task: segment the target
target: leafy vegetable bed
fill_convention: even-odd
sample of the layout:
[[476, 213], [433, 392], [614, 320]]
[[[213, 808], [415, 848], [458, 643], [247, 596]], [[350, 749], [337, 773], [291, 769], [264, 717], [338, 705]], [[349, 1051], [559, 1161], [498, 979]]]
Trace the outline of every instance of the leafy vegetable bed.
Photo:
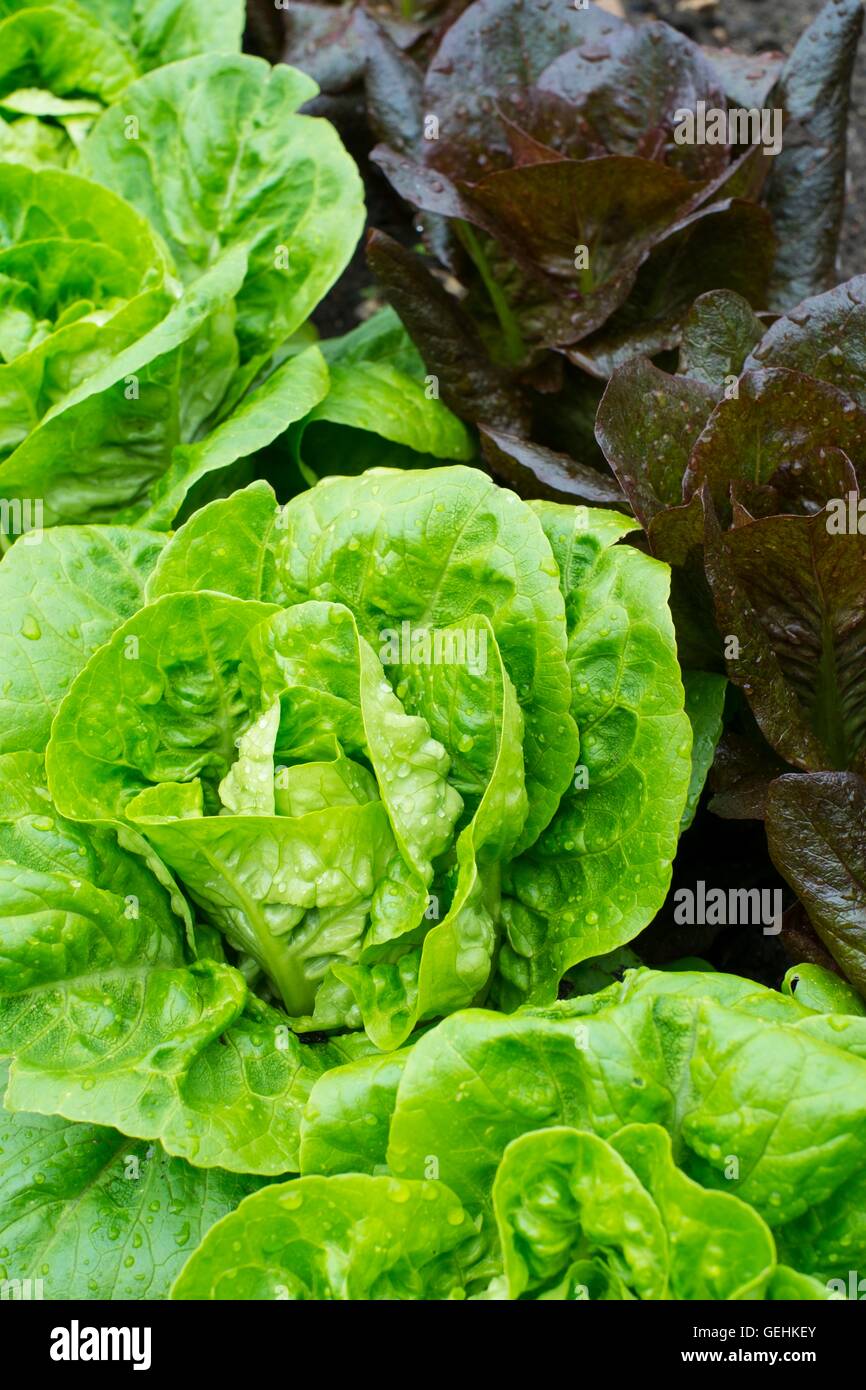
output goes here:
[[[662, 24], [634, 28], [596, 7], [486, 0], [400, 16], [361, 5], [297, 4], [285, 35], [291, 66], [240, 53], [241, 5], [79, 3], [0, 6], [0, 1069], [0, 1289], [7, 1296], [137, 1299], [813, 1300], [841, 1296], [866, 1253], [866, 870], [863, 695], [866, 576], [859, 484], [866, 461], [865, 277], [834, 285], [850, 67], [862, 17], [857, 0], [831, 0], [788, 60], [706, 52]], [[336, 127], [350, 113], [371, 180], [382, 169], [418, 224], [402, 241], [371, 228], [366, 245], [377, 292], [346, 335], [321, 340], [312, 321], [352, 258], [364, 227], [363, 181]], [[683, 107], [738, 100], [779, 110], [786, 138], [775, 161], [755, 145], [682, 143], [674, 133]]]

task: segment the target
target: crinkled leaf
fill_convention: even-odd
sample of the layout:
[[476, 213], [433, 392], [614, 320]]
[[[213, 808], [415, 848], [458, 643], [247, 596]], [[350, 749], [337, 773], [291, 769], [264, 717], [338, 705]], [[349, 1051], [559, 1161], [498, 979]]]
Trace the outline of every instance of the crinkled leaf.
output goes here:
[[[628, 156], [612, 155], [585, 161], [562, 160], [495, 172], [474, 187], [466, 211], [491, 233], [506, 228], [509, 241], [535, 275], [552, 277], [548, 294], [564, 301], [547, 335], [552, 343], [571, 344], [599, 327], [626, 300], [638, 269], [650, 248], [675, 221], [696, 190], [693, 185], [674, 170]], [[588, 247], [588, 270], [575, 269], [576, 247]], [[537, 217], [538, 206], [544, 206], [544, 217]], [[474, 211], [481, 208], [484, 222]]]
[[233, 1214], [213, 1228], [175, 1281], [173, 1299], [286, 1300], [292, 1301], [445, 1299], [462, 1296], [463, 1278], [458, 1248], [473, 1236], [472, 1227], [457, 1198], [440, 1182], [400, 1182], [385, 1176], [343, 1175], [327, 1178], [312, 1176], [267, 1188], [245, 1200]]
[[247, 720], [240, 696], [240, 651], [248, 631], [275, 611], [272, 605], [221, 595], [194, 592], [165, 596], [136, 613], [93, 658], [76, 679], [55, 721], [46, 757], [53, 795], [61, 812], [75, 818], [101, 820], [120, 818], [128, 801], [151, 783], [188, 781], [203, 775], [210, 797], [235, 758], [235, 740]]
[[82, 381], [105, 367], [135, 339], [149, 331], [170, 308], [173, 296], [165, 283], [167, 264], [164, 251], [146, 221], [114, 193], [61, 170], [32, 170], [21, 164], [4, 165], [0, 203], [0, 273], [4, 277], [0, 329], [0, 448], [5, 458], [50, 410], [79, 387]]
[[[489, 1210], [491, 1186], [498, 1161], [510, 1141], [531, 1130], [567, 1124], [610, 1141], [625, 1124], [660, 1124], [671, 1136], [679, 1168], [694, 1181], [746, 1201], [774, 1229], [784, 1228], [820, 1202], [845, 1212], [849, 1261], [863, 1248], [863, 1236], [845, 1193], [863, 1168], [862, 1137], [866, 1121], [866, 1061], [843, 1038], [839, 1019], [825, 1019], [751, 982], [720, 974], [638, 971], [601, 994], [539, 1010], [524, 1010], [508, 1018], [475, 1009], [450, 1017], [416, 1043], [400, 1081], [389, 1146], [389, 1167], [401, 1177], [416, 1177], [435, 1155], [441, 1177], [473, 1212]], [[804, 1258], [798, 1267], [819, 1275], [822, 1261]], [[739, 1176], [732, 1179], [725, 1169], [732, 1153], [739, 1158]]]
[[40, 759], [26, 752], [0, 757], [0, 896], [3, 902], [0, 959], [0, 1054], [13, 1057], [5, 1106], [115, 1127], [134, 1137], [160, 1140], [166, 1151], [201, 1166], [270, 1174], [296, 1170], [300, 1115], [316, 1076], [328, 1067], [349, 1059], [354, 1043], [303, 1046], [286, 1026], [285, 1017], [250, 996], [240, 972], [209, 958], [190, 965], [184, 941], [184, 904], [167, 873], [134, 833], [119, 826], [87, 827], [59, 816], [41, 783]]
[[[296, 70], [245, 56], [204, 55], [162, 67], [129, 87], [122, 105], [107, 111], [96, 124], [82, 150], [82, 166], [89, 175], [117, 191], [146, 215], [166, 240], [186, 281], [194, 278], [228, 247], [243, 246], [249, 249], [249, 270], [237, 298], [237, 328], [242, 363], [266, 356], [300, 326], [348, 262], [363, 224], [361, 180], [333, 128], [322, 120], [293, 114], [315, 91], [315, 83]], [[138, 139], [125, 139], [124, 121], [130, 113], [138, 118]]]
[[[261, 1184], [258, 1178], [196, 1168], [165, 1154], [158, 1145], [128, 1138], [111, 1129], [32, 1114], [0, 1112], [0, 1139], [5, 1155], [0, 1181], [0, 1243], [4, 1248], [3, 1267], [5, 1280], [37, 1281], [44, 1297], [55, 1299], [151, 1300], [165, 1298], [189, 1251], [198, 1244], [208, 1229]], [[0, 1096], [5, 1086], [4, 1068], [0, 1064]]]
[[771, 326], [745, 363], [745, 369], [784, 368], [827, 382], [866, 410], [866, 276], [859, 276], [827, 292], [808, 299]]
[[749, 370], [738, 382], [737, 394], [718, 403], [693, 451], [684, 480], [684, 496], [689, 499], [706, 481], [717, 508], [727, 515], [730, 483], [739, 480], [754, 485], [769, 483], [778, 475], [783, 487], [790, 486], [791, 475], [799, 475], [809, 468], [821, 449], [831, 445], [844, 451], [856, 469], [866, 467], [866, 413], [827, 383], [785, 369]]
[[190, 413], [193, 427], [202, 401], [190, 398], [188, 346], [194, 358], [204, 356], [205, 416], [218, 402], [206, 399], [215, 386], [221, 395], [236, 365], [233, 330], [222, 320], [243, 281], [247, 258], [241, 250], [231, 250], [191, 283], [162, 319], [56, 403], [1, 467], [0, 478], [7, 497], [43, 497], [47, 522], [132, 519], [144, 509], [150, 487], [168, 467], [172, 449]]
[[409, 708], [418, 711], [451, 754], [450, 782], [459, 789], [465, 811], [471, 816], [455, 843], [457, 879], [445, 914], [429, 929], [421, 949], [409, 952], [373, 942], [356, 969], [337, 967], [335, 973], [354, 990], [369, 1034], [380, 1048], [401, 1045], [416, 1021], [469, 1004], [488, 982], [497, 941], [499, 908], [498, 862], [508, 859], [524, 829], [529, 811], [522, 746], [523, 716], [490, 624], [483, 619], [451, 627], [451, 633], [465, 633], [466, 651], [485, 652], [484, 660], [431, 667], [424, 663], [403, 665], [400, 672]]
[[411, 1049], [407, 1048], [400, 1051], [362, 1058], [324, 1074], [313, 1088], [302, 1120], [300, 1157], [302, 1174], [368, 1173], [373, 1174], [386, 1172], [388, 1135], [399, 1083]]
[[[723, 1191], [708, 1191], [681, 1172], [675, 1164], [671, 1136], [659, 1126], [638, 1124], [625, 1127], [612, 1137], [611, 1146], [629, 1164], [657, 1205], [668, 1237], [670, 1256], [670, 1297], [679, 1300], [742, 1300], [764, 1298], [775, 1268], [776, 1250], [771, 1232], [756, 1211], [734, 1195]], [[705, 1231], [712, 1232], [711, 1241], [706, 1241]]]
[[657, 562], [615, 541], [635, 526], [615, 513], [565, 509], [549, 502], [534, 505], [553, 547], [560, 572], [568, 625], [568, 659], [572, 682], [572, 712], [581, 734], [580, 755], [554, 819], [536, 843], [509, 867], [505, 886], [515, 901], [507, 912], [508, 948], [503, 949], [499, 964], [507, 998], [554, 999], [560, 978], [570, 966], [627, 942], [651, 919], [666, 894], [691, 773], [691, 731], [684, 707], [673, 627], [667, 605], [668, 571]]
[[615, 371], [602, 398], [596, 421], [596, 438], [638, 518], [645, 527], [664, 507], [676, 507], [683, 499], [683, 482], [692, 448], [713, 408], [714, 394], [705, 383], [666, 374], [645, 359], [638, 358]]
[[696, 300], [683, 325], [678, 372], [710, 387], [720, 394], [727, 378], [740, 376], [746, 358], [763, 335], [763, 326], [746, 300], [729, 290], [718, 290], [702, 295]]
[[105, 28], [97, 24], [77, 6], [49, 5], [37, 7], [12, 6], [12, 13], [6, 13], [0, 26], [0, 85], [7, 94], [21, 88], [44, 89], [58, 96], [88, 97], [97, 98], [97, 110], [113, 101], [136, 76], [136, 68], [121, 42]]
[[[632, 1124], [622, 1129], [607, 1142], [593, 1134], [558, 1126], [525, 1134], [508, 1145], [496, 1175], [493, 1196], [510, 1295], [565, 1299], [579, 1296], [576, 1259], [590, 1259], [615, 1297], [733, 1300], [763, 1296], [775, 1264], [775, 1247], [768, 1227], [749, 1206], [728, 1193], [708, 1192], [676, 1169], [669, 1135], [657, 1125]], [[713, 1234], [711, 1247], [705, 1235], [709, 1229]]]
[[567, 99], [587, 121], [610, 153], [640, 155], [678, 168], [692, 178], [708, 178], [724, 170], [729, 156], [724, 146], [678, 144], [673, 137], [681, 110], [694, 110], [700, 100], [710, 109], [722, 104], [722, 92], [712, 66], [695, 43], [666, 24], [652, 21], [638, 26], [620, 25], [594, 42], [588, 41], [561, 55], [540, 75], [538, 87]]
[[[515, 686], [525, 721], [524, 755], [530, 810], [522, 843], [530, 844], [553, 814], [570, 771], [565, 765], [567, 754], [577, 749], [571, 717], [564, 609], [554, 558], [539, 521], [514, 495], [499, 489], [479, 471], [456, 466], [431, 473], [371, 472], [358, 479], [328, 479], [288, 504], [278, 561], [279, 575], [291, 602], [314, 596], [345, 604], [355, 614], [361, 634], [379, 650], [384, 629], [399, 631], [404, 620], [418, 627], [445, 628], [469, 612], [488, 614], [508, 675]], [[507, 567], [500, 557], [500, 546], [511, 557]]]
[[[278, 598], [273, 548], [280, 511], [272, 490], [266, 482], [258, 481], [224, 499], [219, 499], [198, 510], [170, 539], [147, 583], [147, 599], [152, 601], [166, 594], [189, 591], [214, 590], [245, 599], [276, 602]], [[213, 538], [217, 535], [231, 536], [231, 546]]]
[[666, 1293], [669, 1259], [666, 1234], [659, 1210], [637, 1176], [611, 1145], [594, 1135], [562, 1126], [527, 1133], [511, 1142], [505, 1150], [493, 1186], [493, 1201], [510, 1297], [577, 1298], [572, 1266], [578, 1258], [589, 1259], [636, 1298], [659, 1299]]

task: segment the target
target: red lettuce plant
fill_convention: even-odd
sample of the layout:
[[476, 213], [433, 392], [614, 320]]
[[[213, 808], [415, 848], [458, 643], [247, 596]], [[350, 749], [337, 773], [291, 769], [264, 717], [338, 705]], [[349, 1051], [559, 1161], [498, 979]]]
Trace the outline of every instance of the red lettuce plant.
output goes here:
[[[370, 234], [369, 260], [454, 410], [476, 424], [594, 461], [591, 422], [599, 392], [587, 378], [601, 380], [638, 352], [655, 356], [678, 347], [691, 303], [710, 290], [734, 290], [756, 311], [781, 311], [833, 284], [843, 191], [849, 78], [862, 17], [859, 0], [829, 0], [786, 63], [775, 53], [749, 59], [726, 51], [710, 54], [663, 23], [630, 24], [593, 5], [579, 10], [561, 0], [475, 0], [445, 32], [424, 75], [366, 17], [368, 107], [372, 124], [385, 138], [371, 156], [419, 217], [429, 255], [420, 259], [377, 232]], [[729, 128], [722, 143], [679, 143], [684, 111], [777, 110], [783, 125], [781, 152], [774, 157]], [[581, 492], [583, 472], [545, 454], [529, 456], [500, 436], [486, 445], [498, 467], [505, 447], [512, 482], [522, 468], [558, 491]]]
[[866, 987], [866, 665], [866, 503], [861, 503], [866, 468], [866, 275], [807, 300], [763, 333], [747, 303], [727, 293], [710, 294], [696, 303], [684, 329], [678, 372], [670, 375], [642, 357], [614, 371], [599, 409], [596, 436], [654, 551], [676, 566], [675, 601], [681, 656], [704, 667], [722, 662], [744, 698], [743, 709], [724, 737], [716, 764], [713, 809], [724, 816], [765, 818], [771, 857], [798, 895], [824, 947], [861, 993]]

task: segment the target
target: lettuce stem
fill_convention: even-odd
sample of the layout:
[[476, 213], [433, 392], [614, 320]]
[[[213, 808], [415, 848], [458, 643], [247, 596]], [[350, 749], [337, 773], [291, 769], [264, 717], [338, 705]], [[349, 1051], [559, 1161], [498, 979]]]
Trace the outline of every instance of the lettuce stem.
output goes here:
[[483, 249], [472, 227], [465, 220], [456, 224], [462, 242], [481, 277], [502, 330], [508, 360], [512, 363], [517, 363], [525, 357], [526, 351], [517, 321], [508, 304], [501, 288], [494, 277]]

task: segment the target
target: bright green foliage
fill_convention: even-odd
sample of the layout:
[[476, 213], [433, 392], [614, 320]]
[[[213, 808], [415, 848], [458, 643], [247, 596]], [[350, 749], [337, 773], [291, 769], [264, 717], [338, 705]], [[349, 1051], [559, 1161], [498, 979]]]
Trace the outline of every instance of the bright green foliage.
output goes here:
[[[866, 1127], [866, 1034], [861, 1017], [815, 1014], [794, 1000], [731, 975], [637, 971], [601, 992], [506, 1017], [479, 1009], [456, 1013], [392, 1059], [364, 1058], [330, 1071], [313, 1089], [303, 1123], [301, 1180], [250, 1199], [204, 1240], [175, 1287], [175, 1297], [260, 1296], [278, 1280], [294, 1299], [313, 1297], [308, 1256], [290, 1230], [264, 1248], [259, 1219], [271, 1205], [290, 1200], [309, 1222], [331, 1223], [335, 1205], [347, 1216], [346, 1193], [360, 1181], [386, 1182], [389, 1173], [409, 1190], [433, 1188], [460, 1203], [472, 1226], [455, 1253], [461, 1280], [446, 1296], [490, 1299], [795, 1300], [829, 1298], [828, 1280], [858, 1264], [866, 1252], [862, 1218], [863, 1144]], [[359, 1203], [339, 1241], [341, 1251], [365, 1253], [373, 1202]], [[395, 1255], [400, 1250], [402, 1215], [395, 1216], [381, 1245]], [[351, 1298], [371, 1296], [346, 1283], [324, 1296]], [[380, 1297], [445, 1297], [420, 1290], [410, 1294], [382, 1290]], [[240, 1293], [246, 1268], [255, 1268], [255, 1285]], [[441, 1249], [431, 1229], [427, 1254]]]
[[[46, 1299], [152, 1300], [166, 1297], [174, 1278], [207, 1229], [261, 1184], [261, 1179], [192, 1167], [182, 1160], [168, 1157], [158, 1145], [130, 1139], [114, 1130], [25, 1113], [0, 1113], [0, 1145], [3, 1151], [0, 1186], [0, 1277], [40, 1290]], [[0, 1096], [5, 1088], [5, 1069], [0, 1064]]]
[[457, 467], [423, 472], [379, 470], [353, 478], [329, 478], [279, 511], [261, 483], [203, 509], [168, 543], [148, 581], [149, 600], [87, 662], [58, 711], [47, 753], [52, 794], [63, 816], [98, 823], [120, 818], [140, 832], [231, 946], [258, 964], [299, 1029], [363, 1028], [379, 1049], [399, 1048], [417, 1023], [467, 1005], [493, 986], [504, 998], [549, 1001], [569, 966], [632, 939], [664, 899], [690, 775], [690, 735], [667, 606], [665, 568], [616, 542], [629, 524], [609, 513], [524, 504], [474, 470]]
[[[285, 1300], [443, 1299], [462, 1296], [463, 1277], [458, 1248], [473, 1236], [472, 1225], [457, 1200], [443, 1184], [429, 1182], [398, 1182], [391, 1178], [350, 1175], [327, 1179], [312, 1177], [265, 1189], [244, 1202], [235, 1216], [218, 1224], [175, 1284], [174, 1298], [275, 1299]], [[339, 1259], [331, 1259], [330, 1250], [340, 1251]]]
[[359, 1052], [350, 1041], [304, 1047], [287, 1027], [284, 1016], [251, 995], [240, 971], [208, 954], [206, 933], [193, 961], [187, 907], [163, 866], [135, 832], [118, 824], [88, 827], [59, 817], [44, 787], [39, 755], [21, 752], [0, 757], [0, 1054], [12, 1055], [6, 1106], [114, 1126], [130, 1136], [160, 1140], [167, 1151], [205, 1167], [220, 1167], [243, 1173], [277, 1174], [296, 1168], [300, 1113], [318, 1075]]

